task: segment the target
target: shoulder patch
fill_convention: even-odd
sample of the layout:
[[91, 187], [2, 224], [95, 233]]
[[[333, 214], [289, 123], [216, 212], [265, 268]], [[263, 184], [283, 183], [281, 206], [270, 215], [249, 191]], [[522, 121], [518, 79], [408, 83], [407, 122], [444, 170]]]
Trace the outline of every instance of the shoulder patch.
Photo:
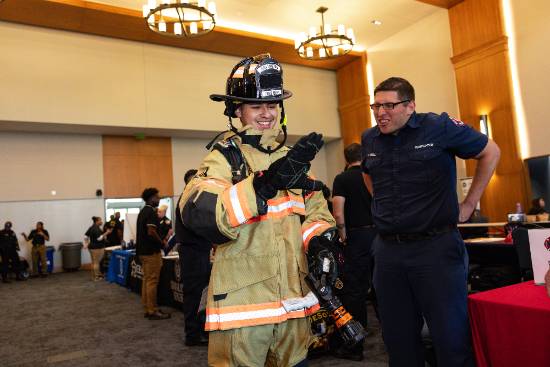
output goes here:
[[465, 126], [465, 123], [450, 116], [449, 117], [453, 123], [457, 126]]

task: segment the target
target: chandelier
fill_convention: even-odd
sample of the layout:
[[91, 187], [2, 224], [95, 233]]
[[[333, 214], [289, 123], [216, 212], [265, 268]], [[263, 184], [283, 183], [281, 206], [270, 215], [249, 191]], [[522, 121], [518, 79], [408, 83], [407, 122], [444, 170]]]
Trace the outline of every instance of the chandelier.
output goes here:
[[216, 5], [213, 1], [206, 4], [206, 0], [199, 0], [195, 3], [188, 0], [161, 0], [157, 6], [157, 0], [148, 0], [147, 4], [143, 4], [143, 15], [150, 29], [159, 34], [175, 37], [197, 37], [209, 33], [214, 29], [215, 25]]
[[325, 23], [324, 14], [329, 8], [324, 7], [320, 7], [315, 11], [321, 14], [321, 23], [320, 27], [313, 26], [309, 28], [309, 33], [302, 32], [295, 41], [295, 49], [298, 53], [300, 57], [315, 60], [319, 60], [343, 56], [351, 51], [355, 42], [355, 36], [352, 28], [346, 28], [342, 23], [333, 28], [330, 24]]

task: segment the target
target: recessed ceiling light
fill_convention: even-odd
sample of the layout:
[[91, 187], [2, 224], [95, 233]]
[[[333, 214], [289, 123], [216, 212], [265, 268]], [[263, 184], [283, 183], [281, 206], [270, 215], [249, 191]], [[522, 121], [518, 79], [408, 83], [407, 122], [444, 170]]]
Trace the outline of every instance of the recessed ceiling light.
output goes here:
[[370, 22], [374, 25], [378, 26], [382, 25], [382, 21], [378, 20], [373, 20]]

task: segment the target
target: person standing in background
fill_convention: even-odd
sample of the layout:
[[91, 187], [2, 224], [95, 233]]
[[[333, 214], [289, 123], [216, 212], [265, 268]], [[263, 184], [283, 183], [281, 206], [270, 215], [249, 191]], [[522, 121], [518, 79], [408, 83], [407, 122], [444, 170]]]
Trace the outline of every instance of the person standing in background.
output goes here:
[[[181, 217], [176, 213], [175, 225], [176, 227], [176, 240], [179, 244], [178, 249], [180, 265], [180, 270], [183, 287], [183, 306], [185, 334], [185, 346], [206, 346], [208, 343], [207, 333], [204, 331], [206, 315], [203, 313], [199, 314], [198, 311], [203, 290], [208, 286], [212, 266], [210, 260], [210, 253], [212, 248], [212, 244], [204, 238], [199, 236], [188, 228], [184, 226]], [[186, 172], [184, 179], [186, 186], [197, 172], [197, 169], [193, 169]], [[181, 196], [177, 206], [179, 208]]]
[[123, 233], [123, 228], [122, 224], [120, 220], [120, 212], [115, 212], [114, 216], [111, 216], [111, 220], [106, 224], [111, 230], [107, 237], [107, 241], [109, 246], [117, 246], [122, 243]]
[[159, 235], [162, 241], [166, 244], [173, 233], [172, 224], [171, 220], [166, 216], [166, 214], [168, 207], [167, 205], [163, 205], [158, 208], [157, 213], [159, 220], [159, 230], [158, 228]]
[[16, 281], [24, 280], [21, 274], [21, 263], [17, 251], [19, 251], [19, 244], [16, 235], [12, 229], [12, 223], [8, 220], [5, 224], [4, 229], [0, 231], [0, 255], [2, 258], [2, 267], [1, 271], [2, 275], [2, 281], [5, 283], [9, 283], [8, 275], [9, 269], [9, 262], [11, 262], [12, 270], [16, 275]]
[[101, 226], [103, 223], [101, 217], [92, 217], [93, 223], [88, 229], [85, 234], [89, 238], [89, 242], [88, 249], [90, 253], [92, 264], [91, 274], [93, 281], [97, 281], [103, 279], [103, 275], [100, 270], [100, 263], [104, 255], [104, 249], [107, 243], [106, 238], [112, 233], [113, 229], [111, 226], [104, 231], [101, 230]]
[[[347, 169], [335, 177], [333, 185], [333, 203], [334, 209], [333, 213], [339, 233], [341, 243], [343, 244], [344, 264], [342, 271], [343, 288], [340, 294], [341, 301], [350, 314], [360, 322], [365, 329], [367, 328], [367, 311], [366, 304], [368, 292], [372, 281], [372, 273], [374, 265], [372, 253], [372, 243], [377, 233], [372, 219], [371, 208], [372, 198], [364, 183], [361, 170], [361, 144], [354, 143], [347, 146], [344, 151]], [[334, 355], [339, 358], [359, 361], [363, 359], [363, 344], [359, 344], [351, 350], [344, 347], [335, 342], [335, 348]]]
[[36, 277], [39, 275], [38, 268], [38, 262], [40, 261], [41, 266], [40, 277], [47, 277], [48, 273], [47, 268], [46, 247], [45, 242], [50, 240], [48, 231], [44, 229], [44, 224], [40, 221], [36, 223], [36, 229], [32, 230], [28, 236], [24, 233], [21, 234], [27, 242], [32, 240], [32, 248], [31, 252], [33, 268], [32, 266], [32, 273], [31, 277]]
[[160, 201], [159, 192], [156, 188], [146, 188], [142, 194], [142, 198], [146, 204], [141, 210], [137, 219], [136, 250], [136, 255], [142, 263], [143, 270], [142, 293], [142, 300], [145, 310], [144, 317], [150, 320], [161, 320], [170, 318], [170, 314], [162, 312], [157, 306], [157, 291], [162, 265], [162, 258], [161, 249], [165, 246], [159, 235], [158, 230], [160, 225], [157, 210]]

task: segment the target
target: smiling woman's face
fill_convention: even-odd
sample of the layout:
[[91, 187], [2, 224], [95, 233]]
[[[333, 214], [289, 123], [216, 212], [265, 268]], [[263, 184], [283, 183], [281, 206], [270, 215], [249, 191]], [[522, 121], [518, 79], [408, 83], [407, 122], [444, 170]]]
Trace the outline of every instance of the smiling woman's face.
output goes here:
[[243, 125], [250, 125], [257, 130], [264, 130], [273, 128], [277, 121], [279, 111], [278, 108], [278, 103], [260, 103], [256, 104], [243, 104], [235, 111], [236, 115], [241, 121]]

